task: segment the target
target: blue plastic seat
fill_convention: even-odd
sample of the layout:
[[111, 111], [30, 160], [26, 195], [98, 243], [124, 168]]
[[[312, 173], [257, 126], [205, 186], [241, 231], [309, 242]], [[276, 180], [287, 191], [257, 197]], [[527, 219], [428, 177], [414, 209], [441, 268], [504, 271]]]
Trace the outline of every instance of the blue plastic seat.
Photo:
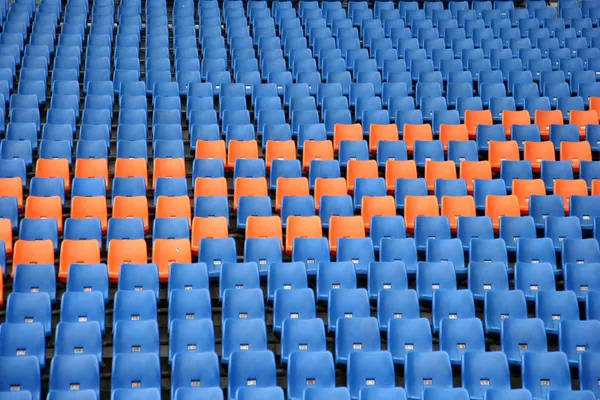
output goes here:
[[[44, 292], [38, 293], [11, 293], [8, 297], [6, 305], [6, 323], [38, 322], [42, 324], [44, 328], [44, 332], [46, 336], [51, 336], [51, 300], [49, 294]], [[36, 364], [40, 362], [35, 358]]]
[[307, 288], [291, 289], [280, 288], [275, 291], [273, 303], [274, 310], [273, 325], [274, 332], [280, 332], [285, 321], [290, 318], [299, 319], [310, 319], [316, 317], [314, 294], [312, 290]]
[[475, 205], [477, 210], [485, 210], [486, 197], [489, 195], [503, 196], [507, 195], [506, 187], [504, 181], [501, 179], [473, 179], [473, 194]]
[[468, 273], [465, 265], [463, 248], [460, 239], [447, 239], [441, 238], [431, 239], [431, 238], [427, 240], [426, 247], [426, 262], [449, 262], [453, 264], [456, 274], [459, 275]]
[[567, 355], [570, 366], [578, 366], [581, 352], [597, 352], [600, 345], [596, 335], [593, 332], [599, 327], [600, 321], [573, 321], [570, 320], [566, 321], [561, 321], [559, 325], [559, 350]]
[[407, 279], [405, 265], [401, 262], [373, 262], [369, 265], [368, 274], [368, 288], [370, 300], [377, 300], [381, 290], [407, 290]]
[[503, 320], [507, 318], [527, 318], [527, 306], [524, 294], [519, 290], [510, 291], [498, 290], [486, 290], [484, 297], [484, 315], [485, 329], [486, 333], [500, 333]]
[[223, 294], [222, 305], [223, 312], [222, 317], [223, 321], [229, 318], [255, 318], [264, 319], [264, 301], [262, 295], [262, 291], [259, 289], [248, 289], [244, 290], [228, 289]]
[[[448, 352], [452, 364], [456, 365], [461, 363], [463, 354], [472, 353], [485, 352], [485, 342], [482, 323], [480, 319], [476, 318], [463, 318], [453, 319], [453, 317], [443, 317], [440, 322], [440, 350]], [[439, 294], [444, 292], [437, 292]]]
[[544, 228], [545, 224], [545, 219], [549, 217], [560, 217], [564, 216], [564, 210], [562, 198], [557, 195], [549, 195], [543, 196], [531, 195], [529, 203], [529, 214], [534, 219], [536, 228]]
[[[37, 240], [49, 240], [53, 242], [54, 251], [58, 252], [58, 229], [57, 222], [54, 218], [46, 219], [37, 219], [23, 218], [20, 223], [19, 230], [19, 239], [32, 241]], [[53, 301], [54, 303], [54, 296]]]
[[545, 220], [545, 237], [551, 239], [554, 244], [555, 251], [561, 251], [562, 241], [566, 239], [582, 239], [582, 232], [578, 217], [547, 217]]
[[377, 318], [379, 321], [379, 327], [382, 331], [386, 331], [389, 329], [390, 321], [393, 319], [399, 318], [408, 319], [419, 318], [419, 304], [416, 291], [411, 289], [409, 290], [386, 290], [381, 292], [377, 298]]
[[267, 276], [268, 266], [274, 262], [282, 262], [282, 247], [279, 238], [247, 238], [244, 245], [244, 262], [254, 262], [258, 264], [259, 272], [261, 276]]
[[246, 228], [246, 221], [249, 216], [271, 216], [272, 212], [271, 199], [265, 196], [258, 196], [254, 197], [246, 196], [241, 196], [238, 201], [237, 222], [236, 222], [238, 231]]
[[183, 289], [172, 289], [169, 305], [169, 331], [173, 322], [179, 319], [185, 319], [185, 320], [210, 318], [211, 314], [210, 301], [210, 296], [206, 289], [200, 288], [191, 290]]
[[56, 335], [54, 351], [56, 356], [69, 356], [75, 354], [91, 355], [96, 359], [96, 363], [102, 365], [102, 333], [98, 322], [59, 322], [56, 328]]
[[158, 268], [156, 264], [123, 264], [119, 270], [119, 279], [118, 290], [149, 290], [154, 292], [158, 302], [159, 295]]
[[[174, 356], [172, 367], [172, 378], [174, 382], [171, 386], [171, 393], [176, 395], [172, 398], [191, 398], [195, 395], [206, 395], [208, 399], [218, 399], [218, 395], [213, 396], [211, 392], [213, 388], [217, 388], [220, 392], [219, 384], [219, 366], [217, 354], [212, 351], [207, 352], [179, 353]], [[201, 388], [195, 387], [191, 387], [190, 382], [195, 382], [198, 381], [204, 382]], [[220, 393], [221, 399], [223, 395]]]
[[[24, 160], [27, 168], [30, 168], [32, 165], [32, 146], [30, 141], [25, 141], [5, 140], [0, 141], [0, 158], [5, 160], [16, 159], [20, 159]], [[40, 157], [44, 159], [43, 147], [44, 146], [40, 145]], [[70, 156], [69, 159], [70, 162]]]
[[376, 252], [380, 250], [381, 240], [386, 239], [402, 239], [406, 237], [406, 231], [403, 217], [399, 216], [374, 216], [371, 217], [369, 234], [373, 244], [374, 249]]
[[306, 269], [303, 263], [299, 262], [295, 262], [287, 263], [279, 262], [270, 264], [268, 271], [267, 286], [268, 300], [273, 301], [275, 293], [278, 289], [292, 290], [290, 289], [303, 289], [307, 288], [307, 278]]
[[598, 248], [597, 242], [592, 239], [568, 239], [561, 243], [562, 246], [561, 251], [562, 255], [561, 260], [563, 268], [572, 263], [579, 264], [595, 263], [600, 262], [600, 251]]
[[475, 317], [474, 304], [472, 293], [468, 290], [437, 290], [433, 292], [432, 307], [432, 327], [434, 332], [437, 332], [440, 328], [440, 323], [445, 318], [454, 319], [473, 318]]
[[404, 201], [406, 196], [428, 196], [427, 183], [424, 178], [409, 179], [411, 178], [397, 178], [395, 186], [395, 192], [394, 197], [396, 201], [396, 207], [399, 209], [404, 209]]
[[579, 320], [579, 316], [577, 300], [575, 293], [570, 291], [551, 291], [549, 292], [541, 291], [536, 294], [536, 317], [541, 319], [544, 323], [547, 334], [557, 334], [559, 324], [567, 320]]
[[516, 252], [519, 239], [536, 239], [536, 226], [533, 218], [529, 216], [515, 217], [501, 216], [500, 221], [499, 238], [504, 239], [508, 253]]
[[238, 351], [242, 350], [259, 351], [266, 350], [267, 346], [266, 328], [264, 320], [260, 319], [239, 319], [229, 318], [224, 321], [222, 336], [223, 349], [222, 364], [228, 364], [232, 353]]
[[311, 351], [322, 351], [326, 350], [325, 341], [325, 330], [323, 320], [319, 318], [305, 319], [297, 319], [287, 318], [282, 322], [281, 337], [281, 359], [282, 363], [287, 363], [290, 354], [298, 349], [300, 345]]
[[512, 181], [515, 179], [522, 179], [524, 180], [533, 179], [531, 164], [529, 160], [516, 161], [512, 160], [502, 160], [500, 167], [500, 178], [504, 180], [505, 184], [507, 190], [512, 190]]
[[157, 310], [155, 294], [151, 291], [116, 291], [114, 302], [113, 324], [119, 321], [129, 321], [127, 320], [137, 321], [156, 320], [157, 316]]
[[328, 332], [336, 332], [337, 326], [338, 318], [361, 318], [370, 316], [368, 294], [365, 289], [337, 289], [330, 292], [328, 304], [328, 313], [327, 326]]
[[[15, 392], [14, 388], [17, 387], [20, 389], [16, 392], [20, 392], [30, 393], [30, 399], [39, 399], [41, 390], [41, 376], [38, 359], [34, 356], [25, 356], [23, 357], [1, 357], [0, 360], [0, 389], [3, 392]], [[19, 399], [20, 397], [6, 397], [9, 398], [15, 398]]]
[[432, 300], [435, 292], [441, 289], [452, 290], [456, 290], [456, 276], [454, 270], [454, 266], [448, 262], [419, 262], [417, 266], [416, 276], [417, 282], [417, 292], [419, 299], [426, 300]]
[[68, 356], [62, 355], [53, 358], [50, 369], [50, 391], [70, 391], [75, 385], [80, 391], [93, 390], [99, 397], [100, 387], [99, 383], [100, 375], [99, 368], [96, 357], [89, 355], [74, 355]]
[[426, 251], [428, 241], [434, 239], [450, 239], [450, 228], [448, 218], [444, 216], [438, 217], [417, 216], [415, 219], [414, 228], [414, 234], [417, 250], [422, 251]]
[[457, 237], [462, 241], [464, 251], [470, 249], [472, 239], [494, 239], [494, 234], [491, 220], [488, 216], [478, 217], [471, 217], [459, 216], [457, 222]]
[[360, 351], [350, 353], [348, 360], [348, 388], [351, 394], [352, 399], [359, 399], [359, 393], [364, 387], [371, 386], [369, 382], [374, 383], [374, 387], [386, 388], [390, 388], [395, 386], [394, 370], [392, 357], [390, 353], [386, 351], [382, 351], [364, 352]]
[[226, 263], [222, 265], [220, 273], [219, 284], [219, 299], [222, 300], [223, 294], [226, 289], [244, 289], [259, 288], [260, 286], [257, 263]]
[[238, 351], [233, 353], [230, 360], [228, 368], [228, 375], [229, 399], [234, 400], [236, 396], [230, 392], [235, 393], [238, 389], [248, 385], [248, 380], [253, 381], [253, 386], [260, 387], [258, 388], [276, 386], [276, 373], [275, 360], [273, 352], [264, 350], [266, 351]]
[[448, 389], [452, 387], [452, 373], [450, 361], [448, 353], [441, 351], [435, 352], [407, 352], [404, 366], [405, 386], [407, 397], [414, 400], [421, 399], [421, 395], [424, 388], [430, 387], [440, 389]]
[[508, 279], [508, 272], [505, 264], [501, 262], [472, 262], [469, 263], [468, 274], [468, 287], [472, 292], [475, 300], [484, 300], [485, 293], [490, 290], [499, 291], [505, 291], [509, 290]]
[[61, 322], [97, 322], [103, 334], [105, 330], [105, 326], [104, 311], [105, 313], [104, 299], [101, 292], [97, 291], [91, 292], [68, 292], [63, 295], [61, 303]]
[[[112, 369], [111, 389], [113, 397], [124, 396], [120, 398], [129, 398], [138, 391], [160, 390], [160, 384], [161, 380], [160, 376], [160, 361], [157, 355], [152, 353], [143, 353], [141, 354], [118, 354], [114, 357]], [[139, 383], [143, 389], [138, 388], [132, 389], [132, 383]], [[144, 398], [156, 398], [143, 393]], [[116, 394], [121, 391], [121, 394]]]
[[582, 352], [579, 357], [579, 384], [580, 390], [587, 390], [592, 391], [596, 394], [598, 393], [598, 389], [596, 384], [598, 376], [598, 372], [597, 368], [599, 359], [598, 353], [590, 352]]
[[36, 357], [38, 360], [40, 368], [45, 368], [46, 359], [45, 358], [45, 336], [43, 326], [39, 323], [5, 323], [0, 326], [0, 355], [3, 357], [14, 357], [21, 354], [24, 355]]
[[337, 244], [337, 253], [336, 262], [352, 261], [357, 275], [367, 275], [369, 264], [375, 259], [374, 254], [374, 247], [371, 238], [339, 238]]
[[521, 365], [521, 360], [523, 355], [531, 352], [547, 352], [547, 341], [543, 322], [537, 318], [504, 318], [501, 323], [501, 349], [506, 355], [510, 365]]
[[555, 390], [571, 390], [571, 376], [566, 355], [561, 352], [535, 353], [531, 352], [527, 352], [523, 354], [522, 363], [523, 388], [527, 389], [531, 392], [534, 399], [541, 399], [546, 398], [547, 392]]
[[[378, 324], [376, 319], [371, 317], [365, 318], [339, 318], [336, 334], [335, 346], [336, 364], [347, 364], [349, 354], [356, 350], [365, 351], [380, 351], [380, 341]], [[293, 353], [290, 358], [290, 363], [293, 359]]]
[[414, 352], [433, 352], [431, 328], [429, 322], [426, 318], [405, 318], [404, 317], [392, 319], [388, 322], [387, 338], [389, 345], [388, 349], [392, 355], [395, 364], [404, 364], [407, 354]]

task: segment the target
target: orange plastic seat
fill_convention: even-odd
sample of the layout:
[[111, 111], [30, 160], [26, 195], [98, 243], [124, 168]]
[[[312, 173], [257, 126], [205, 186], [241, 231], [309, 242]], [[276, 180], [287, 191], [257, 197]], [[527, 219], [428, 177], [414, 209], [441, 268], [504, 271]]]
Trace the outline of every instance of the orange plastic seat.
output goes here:
[[115, 178], [118, 177], [130, 178], [131, 177], [143, 177], [147, 188], [148, 186], [148, 167], [145, 159], [141, 158], [132, 159], [128, 159], [118, 158], [115, 162], [115, 169], [114, 174]]
[[329, 223], [329, 242], [330, 252], [335, 253], [337, 249], [337, 242], [339, 238], [365, 238], [364, 222], [360, 216], [331, 216]]
[[454, 161], [426, 161], [425, 166], [424, 174], [428, 189], [430, 193], [434, 192], [435, 179], [457, 179], [456, 167]]
[[485, 201], [485, 215], [491, 218], [493, 227], [496, 232], [499, 228], [499, 220], [501, 216], [510, 216], [517, 217], [521, 215], [518, 198], [514, 195], [499, 196], [495, 195], [487, 195]]
[[569, 201], [571, 196], [587, 196], [588, 194], [587, 185], [584, 179], [565, 180], [561, 179], [554, 179], [554, 186], [553, 190], [554, 194], [562, 197], [564, 206], [565, 213], [569, 212]]
[[106, 198], [101, 196], [91, 197], [85, 197], [77, 196], [72, 198], [71, 205], [71, 218], [78, 218], [82, 219], [91, 218], [98, 218], [101, 224], [102, 232], [106, 234], [107, 224], [107, 202]]
[[61, 200], [59, 196], [47, 197], [43, 197], [29, 196], [26, 203], [24, 216], [27, 218], [40, 219], [49, 218], [53, 218], [57, 221], [58, 233], [61, 234], [63, 226], [63, 216]]
[[321, 220], [319, 216], [288, 216], [286, 224], [286, 228], [285, 249], [286, 253], [291, 254], [292, 250], [293, 242], [295, 238], [319, 238], [323, 236]]
[[276, 201], [275, 208], [278, 213], [281, 207], [281, 203], [283, 196], [310, 196], [308, 180], [306, 177], [292, 178], [285, 178], [281, 177], [277, 179], [276, 188]]
[[456, 232], [458, 217], [461, 216], [467, 216], [472, 217], [476, 216], [476, 209], [474, 199], [472, 196], [442, 196], [441, 205], [441, 215], [448, 218], [450, 226], [452, 232]]
[[363, 196], [361, 202], [361, 216], [366, 230], [370, 230], [370, 224], [372, 216], [396, 216], [396, 206], [393, 196]]
[[502, 125], [504, 126], [506, 137], [509, 138], [511, 133], [511, 127], [514, 125], [531, 125], [530, 113], [526, 110], [515, 111], [509, 110], [504, 110], [502, 113]]
[[516, 161], [520, 160], [520, 157], [518, 145], [516, 141], [490, 141], [488, 144], [488, 160], [490, 163], [493, 171], [499, 171], [500, 169], [501, 161], [506, 160]]
[[13, 260], [13, 266], [11, 274], [11, 278], [14, 277], [14, 272], [16, 267], [21, 264], [50, 264], [54, 265], [54, 261], [55, 257], [53, 244], [51, 240], [37, 240], [33, 241], [17, 240], [14, 245]]
[[302, 163], [304, 171], [308, 171], [310, 166], [310, 162], [314, 160], [323, 160], [325, 161], [334, 159], [334, 154], [333, 145], [330, 140], [322, 141], [316, 141], [306, 140], [304, 143], [302, 158]]
[[493, 121], [492, 114], [490, 110], [466, 110], [464, 114], [464, 123], [467, 128], [468, 134], [470, 139], [476, 139], [476, 129], [477, 125], [493, 125]]
[[414, 228], [415, 218], [418, 216], [439, 216], [438, 200], [436, 196], [406, 196], [404, 200], [404, 216], [406, 227], [409, 232], [413, 232]]
[[578, 126], [579, 135], [581, 139], [585, 139], [586, 127], [588, 124], [593, 125], [597, 125], [599, 120], [597, 112], [594, 110], [580, 111], [582, 110], [571, 110], [569, 113], [569, 123], [574, 124]]
[[439, 138], [442, 143], [445, 153], [448, 149], [448, 145], [449, 141], [469, 141], [469, 136], [467, 128], [465, 124], [454, 125], [444, 124], [440, 124]]
[[600, 120], [600, 97], [590, 97], [589, 100], [589, 110], [593, 110], [596, 111], [599, 118]]
[[223, 165], [226, 165], [227, 160], [226, 153], [226, 145], [224, 140], [209, 141], [199, 140], [196, 143], [196, 147], [195, 158], [200, 159], [220, 159], [223, 161]]
[[101, 262], [99, 242], [96, 240], [68, 240], [66, 239], [62, 241], [60, 251], [60, 264], [58, 276], [59, 280], [65, 282], [67, 278], [69, 267], [73, 264], [97, 264]]
[[412, 153], [414, 146], [414, 142], [418, 140], [423, 141], [429, 141], [433, 140], [432, 128], [430, 124], [423, 124], [419, 125], [409, 124], [405, 124], [403, 131], [403, 136], [406, 146], [408, 153]]
[[344, 140], [351, 141], [358, 141], [363, 140], [363, 133], [362, 126], [359, 122], [354, 124], [335, 124], [333, 132], [333, 140], [334, 150], [336, 153], [339, 149], [339, 145], [340, 141]]
[[346, 178], [347, 188], [349, 192], [353, 192], [354, 188], [354, 183], [356, 178], [378, 178], [379, 174], [376, 160], [349, 160], [348, 163], [346, 173]]
[[117, 196], [113, 199], [112, 214], [112, 218], [142, 218], [145, 233], [149, 233], [148, 199], [144, 196], [129, 197], [121, 196]]
[[200, 240], [206, 238], [225, 238], [229, 237], [227, 219], [221, 216], [222, 217], [211, 217], [207, 218], [201, 217], [194, 217], [192, 224], [191, 249], [194, 254], [198, 253]]
[[268, 189], [267, 182], [265, 178], [244, 178], [240, 177], [235, 180], [234, 187], [234, 202], [233, 206], [235, 212], [237, 209], [238, 201], [240, 196], [268, 196]]
[[153, 241], [152, 260], [153, 263], [157, 264], [159, 272], [159, 278], [162, 283], [168, 281], [169, 270], [171, 263], [182, 263], [187, 264], [192, 262], [192, 255], [190, 243], [190, 240], [186, 239], [157, 239]]
[[319, 209], [320, 200], [322, 196], [343, 196], [347, 195], [347, 187], [345, 178], [317, 178], [315, 181], [314, 196], [315, 206], [315, 210], [318, 211]]
[[13, 177], [11, 178], [0, 178], [0, 197], [15, 197], [17, 200], [18, 209], [21, 210], [23, 209], [23, 190], [22, 181], [20, 177]]
[[[106, 187], [107, 191], [109, 186], [108, 169], [108, 165], [107, 160], [103, 159], [77, 159], [75, 165], [75, 177], [88, 178], [103, 178], [105, 182]], [[116, 173], [116, 168], [115, 171], [115, 176], [117, 176]], [[142, 159], [144, 162], [146, 161]]]
[[240, 159], [259, 159], [258, 145], [255, 140], [245, 141], [230, 140], [228, 148], [227, 161], [226, 167], [231, 170], [234, 168], [235, 160]]
[[579, 142], [560, 142], [560, 161], [570, 161], [572, 166], [573, 171], [579, 171], [579, 165], [581, 161], [592, 161], [592, 153], [590, 143], [587, 141], [583, 141]]
[[121, 265], [125, 263], [134, 264], [146, 264], [148, 261], [148, 254], [146, 242], [144, 239], [131, 240], [124, 240], [114, 239], [109, 242], [108, 248], [107, 261], [109, 281], [113, 282], [117, 282]]
[[248, 216], [246, 220], [246, 238], [278, 238], [283, 249], [284, 248], [282, 224], [279, 216]]
[[153, 177], [153, 187], [155, 184], [157, 178], [186, 178], [186, 173], [185, 160], [182, 158], [158, 158], [154, 160]]
[[401, 161], [397, 160], [387, 160], [385, 168], [385, 176], [386, 186], [388, 193], [394, 193], [396, 181], [400, 178], [405, 179], [414, 179], [418, 178], [416, 164], [414, 160], [405, 160]]
[[464, 179], [466, 183], [468, 193], [472, 195], [473, 189], [473, 183], [474, 179], [492, 179], [492, 173], [491, 166], [489, 161], [462, 161], [460, 164], [459, 174], [459, 178]]
[[280, 141], [268, 140], [266, 144], [265, 157], [265, 161], [267, 170], [270, 169], [273, 160], [296, 160], [296, 146], [294, 140]]
[[371, 124], [369, 134], [369, 148], [371, 153], [376, 153], [377, 149], [377, 145], [379, 141], [395, 141], [399, 140], [399, 135], [398, 128], [396, 124]]
[[[220, 177], [218, 178], [196, 178], [194, 188], [194, 198], [201, 196], [227, 196], [228, 192], [227, 181], [225, 177]], [[244, 178], [238, 178], [239, 180]]]
[[523, 159], [530, 161], [533, 171], [539, 172], [541, 165], [541, 161], [555, 161], [555, 155], [554, 146], [551, 141], [536, 142], [524, 141], [524, 155]]
[[540, 130], [541, 137], [546, 140], [549, 136], [550, 125], [563, 125], [563, 118], [562, 114], [560, 110], [535, 110], [534, 114], [534, 118], [535, 124], [537, 124]]
[[546, 195], [546, 192], [544, 182], [542, 179], [525, 180], [523, 179], [514, 179], [512, 182], [512, 194], [517, 197], [521, 212], [522, 215], [527, 215], [529, 210], [529, 200], [531, 195]]
[[[65, 190], [66, 192], [70, 191], [70, 169], [68, 160], [64, 159], [45, 159], [39, 158], [36, 163], [36, 167], [35, 176], [42, 178], [55, 178], [59, 177], [63, 179], [65, 186]], [[108, 177], [108, 167], [106, 170], [106, 177]], [[79, 159], [76, 161], [83, 161], [85, 159]], [[95, 159], [86, 159], [85, 161], [89, 161]]]
[[591, 194], [595, 196], [596, 196], [600, 195], [600, 180], [596, 179], [592, 180]]
[[158, 196], [155, 212], [155, 218], [186, 218], [190, 227], [191, 225], [191, 204], [189, 196], [177, 196], [173, 197], [165, 196]]
[[13, 239], [12, 224], [10, 219], [0, 218], [0, 242], [4, 242], [5, 250], [5, 254], [8, 258], [12, 254], [13, 244]]

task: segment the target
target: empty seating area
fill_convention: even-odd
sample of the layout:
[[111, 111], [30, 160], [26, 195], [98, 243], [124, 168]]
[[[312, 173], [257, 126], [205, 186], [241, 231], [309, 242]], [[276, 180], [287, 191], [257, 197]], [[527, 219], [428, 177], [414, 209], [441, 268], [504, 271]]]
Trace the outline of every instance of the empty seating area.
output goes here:
[[0, 399], [96, 400], [100, 399], [311, 400], [600, 400], [600, 209], [595, 206], [600, 190], [600, 4], [596, 0], [460, 1], [361, 1], [67, 0], [0, 0], [0, 274]]

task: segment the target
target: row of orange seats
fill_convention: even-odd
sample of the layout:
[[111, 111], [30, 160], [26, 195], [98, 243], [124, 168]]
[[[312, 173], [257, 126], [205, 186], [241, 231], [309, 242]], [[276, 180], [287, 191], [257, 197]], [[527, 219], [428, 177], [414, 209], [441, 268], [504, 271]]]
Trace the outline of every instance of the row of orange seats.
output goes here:
[[[145, 239], [129, 240], [120, 240], [114, 239], [109, 242], [107, 262], [110, 280], [117, 282], [120, 267], [122, 263], [143, 264], [148, 263], [148, 254], [147, 245]], [[74, 264], [96, 264], [101, 262], [99, 242], [95, 240], [63, 240], [60, 247], [59, 266], [58, 278], [62, 281], [66, 281], [69, 265]], [[192, 263], [192, 253], [189, 239], [156, 239], [152, 246], [152, 262], [158, 264], [160, 281], [167, 281], [169, 266], [172, 262], [184, 263]], [[14, 266], [21, 264], [54, 264], [55, 256], [52, 241], [48, 240], [33, 241], [17, 240], [14, 245], [12, 278], [14, 274]]]
[[[534, 123], [539, 126], [541, 137], [546, 140], [549, 136], [549, 126], [553, 124], [563, 124], [564, 120], [561, 111], [557, 110], [536, 110], [534, 114]], [[581, 138], [585, 138], [586, 125], [590, 124], [597, 125], [599, 122], [599, 114], [600, 110], [590, 109], [592, 110], [571, 110], [569, 113], [569, 123], [578, 126], [578, 130]], [[493, 120], [491, 111], [487, 110], [478, 111], [466, 110], [464, 120], [470, 138], [475, 140], [476, 134], [476, 126], [481, 124], [488, 125], [493, 125]], [[502, 124], [504, 127], [507, 139], [510, 137], [511, 129], [513, 125], [531, 125], [531, 116], [528, 110], [513, 111], [509, 110], [502, 111]]]

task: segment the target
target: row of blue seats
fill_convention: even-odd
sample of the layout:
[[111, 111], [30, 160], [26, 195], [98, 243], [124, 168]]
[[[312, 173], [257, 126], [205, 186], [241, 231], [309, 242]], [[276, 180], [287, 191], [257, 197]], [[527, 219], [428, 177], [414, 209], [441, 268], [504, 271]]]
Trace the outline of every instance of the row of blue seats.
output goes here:
[[[467, 299], [471, 292], [441, 290], [434, 295], [434, 331], [436, 331], [435, 315], [442, 316], [438, 326], [440, 337], [440, 350], [445, 352], [446, 365], [463, 363], [463, 374], [469, 369], [465, 364], [468, 354], [485, 351], [482, 322], [474, 316], [474, 304]], [[580, 362], [580, 344], [586, 342], [585, 352], [593, 355], [599, 345], [593, 336], [598, 321], [578, 321], [578, 310], [575, 303], [574, 316], [572, 301], [564, 301], [571, 298], [572, 293], [568, 292], [554, 294], [541, 291], [538, 297], [538, 313], [561, 316], [560, 326], [553, 326], [553, 333], [559, 333], [560, 350], [567, 353], [563, 359], [576, 367]], [[343, 317], [337, 320], [336, 343], [336, 361], [343, 364], [346, 360], [351, 371], [353, 354], [378, 351], [379, 331], [376, 318], [365, 317], [351, 297], [358, 295], [360, 291], [339, 289], [331, 293], [338, 295], [347, 294]], [[523, 311], [518, 308], [511, 310], [511, 317], [501, 323], [501, 341], [505, 364], [520, 364], [532, 352], [545, 352], [547, 348], [543, 321], [539, 319], [521, 319], [515, 315]], [[388, 334], [389, 342], [399, 345], [390, 347], [390, 360], [405, 365], [405, 375], [409, 377], [413, 355], [432, 351], [430, 323], [425, 319], [418, 319], [418, 313], [416, 319], [395, 318], [389, 321]], [[142, 308], [144, 304], [132, 302], [130, 309], [140, 321], [120, 321], [115, 328], [113, 348], [121, 346], [127, 354], [132, 345], [139, 347], [139, 352], [152, 355], [158, 348], [158, 329], [155, 319]], [[246, 353], [237, 349], [241, 346], [251, 351], [264, 351], [266, 347], [266, 334], [263, 320], [255, 319], [248, 314], [248, 319], [226, 319], [224, 331], [224, 354], [229, 342], [233, 351], [229, 362], [231, 379], [231, 369], [240, 353]], [[288, 319], [283, 323], [282, 343], [294, 349], [293, 343], [305, 343], [315, 349], [324, 348], [325, 336], [322, 319]], [[1, 327], [0, 336], [7, 347], [22, 346], [36, 354], [44, 340], [41, 324], [22, 324], [9, 322]], [[198, 343], [203, 351], [214, 351], [214, 337], [211, 342], [211, 320], [188, 321], [184, 319], [176, 325], [183, 330], [177, 334], [204, 341]], [[66, 335], [68, 331], [76, 337], [86, 338], [85, 354], [102, 344], [97, 335], [80, 336], [95, 328], [99, 334], [99, 325], [93, 322], [79, 323], [70, 323], [61, 322], [56, 330]], [[152, 292], [130, 292], [129, 300], [140, 300], [145, 297], [146, 306], [154, 303]], [[287, 357], [288, 368], [294, 366], [299, 353], [291, 351]], [[84, 356], [78, 360], [86, 359], [87, 366], [98, 365], [97, 355]], [[67, 343], [57, 341], [57, 346], [71, 346], [68, 336], [62, 336]], [[24, 294], [23, 301], [33, 301], [38, 295]], [[176, 353], [173, 360], [173, 367], [176, 371], [180, 356]], [[231, 293], [250, 294], [251, 290], [235, 290]], [[352, 309], [352, 318], [347, 317], [349, 304]], [[406, 387], [410, 394], [411, 383], [405, 380]], [[498, 296], [506, 296], [503, 292], [491, 291]], [[32, 334], [27, 336], [19, 335], [24, 330]], [[520, 350], [524, 342], [528, 347], [527, 351]], [[113, 362], [118, 364], [119, 352]], [[294, 393], [293, 384], [287, 388]], [[493, 368], [501, 368], [496, 361]], [[191, 330], [201, 326], [207, 329]], [[123, 296], [123, 292], [118, 292], [116, 297]], [[37, 365], [40, 359], [33, 357]], [[142, 325], [144, 334], [138, 330]], [[436, 315], [436, 307], [441, 308]], [[478, 390], [477, 385], [470, 389]], [[334, 359], [329, 355], [332, 365]]]

